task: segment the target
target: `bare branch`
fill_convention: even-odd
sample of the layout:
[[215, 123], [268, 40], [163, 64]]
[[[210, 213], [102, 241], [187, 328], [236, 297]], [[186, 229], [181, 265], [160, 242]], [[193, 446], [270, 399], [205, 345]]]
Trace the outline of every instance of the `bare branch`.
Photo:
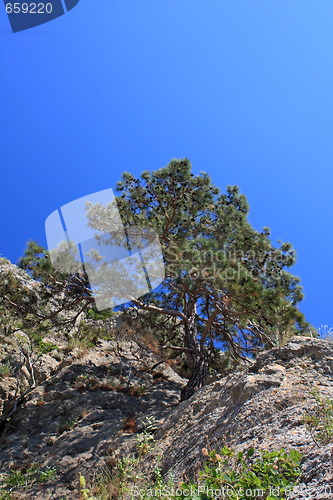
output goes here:
[[165, 314], [171, 316], [175, 316], [180, 317], [183, 321], [187, 323], [188, 322], [188, 318], [182, 313], [181, 312], [169, 309], [165, 309], [161, 308], [151, 305], [145, 304], [138, 300], [134, 298], [130, 297], [130, 300], [136, 305], [142, 309], [160, 313], [161, 314]]

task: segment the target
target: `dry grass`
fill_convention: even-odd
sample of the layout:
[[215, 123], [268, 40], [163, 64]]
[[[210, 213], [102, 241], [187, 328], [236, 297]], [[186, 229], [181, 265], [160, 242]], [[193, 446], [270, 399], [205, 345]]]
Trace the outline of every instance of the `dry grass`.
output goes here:
[[321, 326], [318, 330], [318, 332], [320, 336], [320, 338], [329, 342], [332, 342], [333, 344], [333, 328], [328, 328], [328, 325], [321, 325]]
[[90, 379], [84, 382], [80, 383], [79, 383], [74, 386], [77, 391], [81, 393], [83, 393], [87, 391], [91, 392], [95, 392], [99, 390], [104, 391], [116, 391], [118, 387], [114, 385], [106, 382], [101, 382], [97, 379]]
[[132, 416], [125, 419], [122, 429], [123, 432], [132, 433], [133, 433], [137, 432], [137, 425], [134, 416]]

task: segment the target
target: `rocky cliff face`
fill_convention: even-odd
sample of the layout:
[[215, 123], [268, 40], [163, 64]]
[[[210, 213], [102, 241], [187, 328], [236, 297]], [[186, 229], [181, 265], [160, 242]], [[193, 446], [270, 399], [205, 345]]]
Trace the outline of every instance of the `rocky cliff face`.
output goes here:
[[[2, 478], [12, 470], [19, 470], [37, 462], [44, 466], [56, 467], [60, 479], [43, 491], [32, 489], [21, 498], [77, 498], [77, 492], [71, 493], [76, 488], [79, 471], [89, 480], [99, 468], [107, 464], [114, 465], [117, 458], [136, 449], [136, 435], [146, 417], [152, 417], [161, 422], [179, 400], [179, 392], [186, 381], [182, 379], [166, 364], [161, 362], [144, 344], [140, 346], [133, 342], [114, 342], [100, 341], [99, 345], [90, 349], [74, 349], [60, 360], [44, 354], [36, 367], [38, 387], [32, 391], [8, 423], [2, 434], [0, 456]], [[15, 381], [6, 376], [2, 381], [2, 388], [15, 386]]]
[[[147, 477], [153, 476], [158, 456], [162, 456], [161, 467], [165, 479], [172, 474], [177, 482], [184, 477], [195, 478], [203, 463], [202, 448], [220, 449], [224, 444], [239, 451], [250, 448], [271, 450], [295, 448], [304, 455], [299, 489], [293, 493], [293, 499], [314, 498], [333, 499], [333, 454], [332, 443], [317, 447], [302, 420], [302, 415], [313, 408], [315, 401], [309, 392], [316, 386], [323, 396], [333, 398], [333, 344], [326, 341], [296, 336], [283, 347], [262, 352], [253, 364], [204, 387], [188, 400], [179, 404], [180, 390], [186, 382], [156, 356], [145, 344], [126, 341], [100, 341], [96, 347], [84, 350], [77, 348], [59, 357], [60, 345], [57, 352], [43, 355], [36, 366], [37, 386], [18, 409], [2, 433], [0, 455], [2, 478], [12, 470], [20, 470], [37, 461], [43, 466], [57, 467], [58, 479], [42, 487], [33, 487], [16, 497], [30, 499], [78, 499], [78, 478], [80, 471], [89, 482], [100, 467], [114, 467], [117, 458], [136, 453], [136, 433], [142, 431], [142, 423], [146, 417], [154, 416], [159, 423], [155, 438], [156, 446], [142, 461], [141, 466]], [[9, 376], [1, 378], [2, 397], [14, 390], [15, 380]], [[6, 410], [10, 409], [11, 402], [7, 396]], [[316, 495], [326, 487], [326, 494]]]
[[[199, 391], [187, 401], [183, 402], [169, 414], [157, 432], [158, 446], [145, 460], [147, 474], [154, 469], [157, 456], [162, 454], [162, 473], [166, 475], [173, 473], [177, 481], [185, 475], [192, 479], [202, 467], [202, 448], [220, 449], [225, 445], [242, 452], [253, 446], [255, 449], [278, 450], [295, 448], [304, 455], [301, 484], [292, 498], [333, 498], [333, 443], [318, 448], [302, 421], [303, 414], [310, 411], [316, 402], [309, 392], [316, 387], [324, 397], [333, 398], [333, 344], [325, 341], [306, 337], [295, 337], [283, 347], [263, 352], [259, 355], [255, 364], [245, 371], [231, 374], [224, 379], [210, 384]], [[326, 494], [315, 495], [326, 490]]]

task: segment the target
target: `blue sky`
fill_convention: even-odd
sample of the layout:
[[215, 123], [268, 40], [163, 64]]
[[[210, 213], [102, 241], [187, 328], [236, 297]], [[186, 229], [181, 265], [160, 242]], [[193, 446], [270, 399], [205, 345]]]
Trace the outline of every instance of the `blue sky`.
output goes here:
[[333, 262], [331, 251], [333, 244], [331, 217], [333, 206], [333, 5], [330, 1], [250, 0], [240, 2], [217, 0], [82, 0], [67, 14], [37, 28], [12, 35], [4, 6], [0, 5], [0, 106], [1, 230], [0, 253], [14, 262], [22, 255], [27, 241], [33, 238], [46, 245], [44, 223], [49, 214], [66, 203], [94, 192], [114, 187], [125, 169], [137, 175], [145, 169], [153, 170], [164, 166], [173, 158], [189, 157], [195, 174], [206, 170], [223, 192], [228, 184], [237, 184], [248, 199], [251, 208], [249, 219], [256, 230], [270, 226], [273, 244], [279, 239], [291, 242], [298, 252], [298, 262], [290, 271], [301, 277], [306, 298], [299, 307], [313, 325], [333, 325], [332, 290]]

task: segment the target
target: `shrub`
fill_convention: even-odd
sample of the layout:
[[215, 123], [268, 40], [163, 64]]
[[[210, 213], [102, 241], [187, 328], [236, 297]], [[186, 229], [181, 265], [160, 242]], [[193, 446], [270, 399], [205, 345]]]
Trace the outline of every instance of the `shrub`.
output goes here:
[[106, 319], [114, 316], [115, 314], [116, 313], [112, 310], [114, 309], [108, 309], [100, 311], [97, 311], [96, 308], [91, 307], [88, 311], [87, 313], [87, 317], [96, 320], [101, 320], [105, 321]]
[[[251, 461], [255, 451], [253, 447], [245, 454], [241, 451], [236, 455], [232, 449], [224, 447], [219, 455], [214, 451], [209, 453], [204, 449], [203, 454], [209, 457], [204, 466], [204, 471], [200, 473], [201, 490], [197, 492], [197, 496], [189, 497], [203, 500], [207, 498], [206, 494], [207, 490], [222, 491], [222, 497], [226, 495], [230, 500], [241, 500], [257, 498], [265, 498], [269, 500], [284, 499], [296, 484], [296, 479], [300, 474], [301, 454], [294, 449], [288, 453], [283, 450], [279, 451], [260, 451], [260, 458]], [[181, 488], [187, 491], [192, 485], [192, 490], [198, 490], [193, 481], [189, 484], [182, 483]]]
[[147, 416], [145, 422], [142, 422], [143, 426], [143, 431], [137, 435], [137, 443], [136, 447], [140, 458], [144, 457], [154, 446], [154, 437], [153, 435], [157, 428], [157, 423], [154, 417], [148, 418]]
[[283, 450], [270, 452], [266, 451], [259, 451], [260, 457], [253, 460], [255, 451], [253, 447], [245, 454], [241, 452], [236, 454], [230, 449], [224, 446], [220, 455], [213, 451], [209, 452], [203, 448], [203, 453], [207, 460], [204, 465], [204, 471], [200, 472], [199, 482], [182, 483], [176, 487], [171, 476], [167, 483], [163, 479], [159, 465], [155, 469], [155, 478], [153, 483], [148, 481], [137, 470], [140, 465], [141, 459], [123, 457], [117, 464], [114, 470], [114, 475], [107, 474], [97, 480], [97, 487], [94, 488], [95, 500], [104, 500], [112, 498], [133, 500], [139, 499], [161, 500], [161, 492], [167, 500], [206, 500], [210, 498], [223, 498], [231, 500], [252, 500], [256, 499], [277, 500], [284, 500], [292, 490], [300, 473], [300, 466], [302, 455], [293, 449], [288, 453]]
[[316, 404], [313, 409], [304, 414], [302, 419], [311, 435], [314, 441], [318, 446], [327, 444], [333, 440], [333, 399], [323, 398], [315, 387], [310, 393], [315, 398]]
[[132, 395], [138, 398], [139, 397], [145, 394], [147, 390], [147, 388], [144, 384], [143, 386], [131, 387], [126, 391], [126, 389], [124, 392], [130, 395]]
[[86, 487], [85, 479], [80, 473], [79, 480], [79, 500], [94, 500], [93, 497], [88, 497], [90, 494], [89, 490]]
[[0, 500], [12, 500], [11, 492], [16, 489], [22, 487], [26, 487], [47, 482], [52, 480], [56, 478], [56, 469], [54, 468], [47, 467], [44, 471], [40, 469], [40, 464], [33, 464], [23, 472], [22, 470], [16, 471], [11, 471], [11, 474], [6, 478], [4, 482], [0, 487]]
[[36, 341], [36, 345], [37, 349], [40, 354], [47, 354], [55, 350], [56, 346], [55, 344], [48, 342], [42, 342], [44, 341], [40, 338], [37, 338]]
[[4, 377], [9, 377], [13, 374], [12, 369], [10, 362], [11, 361], [8, 361], [4, 364], [0, 364], [0, 375]]
[[57, 430], [58, 434], [61, 434], [66, 431], [70, 431], [74, 429], [79, 420], [78, 416], [77, 418], [76, 418], [72, 420], [60, 420], [59, 424], [58, 422]]

